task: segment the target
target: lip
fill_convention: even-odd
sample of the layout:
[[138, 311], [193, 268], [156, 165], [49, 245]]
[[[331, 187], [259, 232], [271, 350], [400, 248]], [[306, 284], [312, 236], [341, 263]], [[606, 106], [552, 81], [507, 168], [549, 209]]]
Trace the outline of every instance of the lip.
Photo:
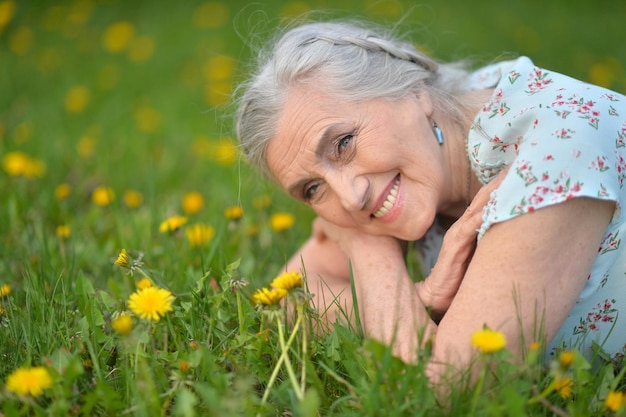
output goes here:
[[[399, 201], [401, 198], [400, 185], [401, 183], [400, 174], [399, 174], [393, 178], [393, 179], [387, 186], [380, 195], [376, 202], [375, 209], [371, 211], [370, 216], [373, 219], [384, 221], [386, 222], [394, 220], [398, 216]], [[396, 182], [398, 190], [395, 201], [394, 200], [393, 205], [383, 216], [377, 217], [373, 214], [380, 210], [387, 199], [391, 191], [396, 185]]]

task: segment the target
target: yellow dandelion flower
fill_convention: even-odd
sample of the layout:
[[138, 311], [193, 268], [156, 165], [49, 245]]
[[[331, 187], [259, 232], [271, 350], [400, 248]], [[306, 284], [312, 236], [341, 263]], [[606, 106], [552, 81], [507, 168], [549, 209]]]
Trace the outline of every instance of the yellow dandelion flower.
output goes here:
[[530, 344], [528, 349], [532, 352], [536, 352], [540, 349], [541, 345], [541, 343], [537, 341], [535, 341]]
[[136, 291], [129, 298], [128, 305], [131, 311], [143, 319], [158, 321], [168, 312], [173, 311], [172, 304], [174, 297], [172, 293], [165, 289], [153, 286]]
[[294, 225], [295, 221], [295, 217], [289, 213], [281, 212], [275, 214], [270, 217], [270, 225], [272, 229], [276, 232], [282, 232], [289, 229]]
[[55, 189], [55, 198], [58, 200], [63, 200], [70, 196], [71, 191], [71, 187], [69, 184], [63, 183], [64, 184], [59, 184]]
[[567, 350], [562, 352], [559, 356], [559, 361], [560, 365], [564, 368], [569, 368], [572, 364], [574, 362], [575, 356], [574, 352], [570, 351], [571, 350]]
[[560, 377], [556, 376], [554, 383], [554, 387], [563, 400], [569, 398], [573, 395], [573, 389], [574, 383], [571, 378], [567, 377]]
[[128, 57], [130, 61], [135, 62], [143, 62], [148, 60], [153, 55], [155, 47], [155, 42], [153, 38], [149, 36], [141, 36], [131, 40], [128, 49]]
[[161, 114], [157, 110], [152, 107], [148, 106], [142, 106], [137, 109], [134, 113], [134, 117], [137, 128], [142, 132], [147, 133], [153, 133], [157, 132], [160, 128], [161, 124]]
[[159, 231], [162, 233], [173, 232], [177, 230], [187, 223], [188, 218], [180, 215], [176, 215], [171, 217], [170, 217], [162, 222], [159, 227]]
[[88, 88], [82, 85], [78, 85], [71, 88], [67, 93], [65, 99], [65, 106], [67, 111], [71, 113], [79, 113], [83, 111], [87, 106], [89, 102], [90, 98], [90, 92]]
[[230, 206], [232, 207], [227, 207], [224, 212], [225, 217], [229, 220], [239, 220], [242, 216], [243, 218], [243, 208], [240, 206]]
[[196, 191], [192, 191], [185, 194], [182, 199], [182, 209], [187, 215], [191, 215], [196, 213], [200, 211], [204, 206], [204, 198], [201, 193]]
[[9, 284], [2, 284], [4, 285], [0, 286], [0, 298], [3, 298], [7, 296], [11, 293], [11, 288]]
[[68, 225], [58, 225], [56, 229], [56, 234], [58, 238], [62, 239], [66, 239], [70, 237], [71, 233], [71, 227]]
[[124, 202], [127, 207], [132, 209], [137, 208], [143, 203], [143, 195], [139, 191], [133, 190], [128, 190], [124, 192], [123, 198]]
[[203, 224], [199, 223], [190, 226], [186, 228], [185, 232], [188, 240], [191, 247], [195, 247], [203, 245], [210, 241], [215, 235], [215, 231], [213, 227]]
[[102, 207], [108, 206], [114, 199], [114, 191], [109, 187], [99, 186], [94, 189], [92, 195], [92, 199], [95, 204]]
[[263, 288], [256, 291], [252, 296], [254, 302], [258, 305], [264, 305], [269, 306], [277, 304], [282, 299], [287, 295], [287, 291], [283, 289], [277, 288], [267, 289], [269, 288]]
[[120, 267], [125, 268], [129, 268], [130, 266], [130, 259], [126, 249], [122, 249], [114, 262], [114, 264]]
[[44, 390], [52, 386], [52, 379], [48, 371], [45, 367], [37, 366], [39, 367], [19, 368], [9, 375], [6, 382], [6, 387], [8, 391], [21, 395], [29, 395], [33, 397], [36, 397], [42, 394]]
[[138, 281], [136, 285], [137, 289], [140, 290], [153, 286], [153, 285], [152, 281], [148, 278], [146, 277], [144, 277]]
[[115, 332], [121, 335], [126, 335], [132, 331], [134, 325], [132, 317], [130, 314], [123, 313], [118, 316], [111, 321], [111, 326]]
[[228, 23], [229, 15], [229, 10], [227, 5], [223, 2], [211, 1], [213, 2], [208, 2], [197, 7], [193, 13], [193, 25], [202, 28], [218, 28], [223, 26]]
[[493, 353], [502, 350], [506, 345], [506, 338], [503, 333], [486, 328], [473, 332], [471, 339], [472, 344], [476, 347], [483, 353]]
[[102, 46], [110, 52], [117, 53], [125, 50], [133, 37], [135, 31], [134, 27], [130, 22], [115, 22], [107, 28], [104, 33], [102, 39]]
[[0, 4], [0, 30], [4, 29], [11, 21], [14, 15], [15, 11], [15, 1], [2, 1]]
[[210, 157], [219, 164], [223, 166], [230, 166], [234, 164], [237, 160], [239, 154], [236, 146], [233, 141], [229, 138], [222, 138], [213, 144], [212, 148], [210, 151]]
[[9, 39], [9, 46], [12, 51], [17, 55], [21, 56], [27, 54], [30, 50], [34, 42], [34, 33], [32, 29], [26, 26], [21, 26], [14, 31], [11, 35]]
[[4, 157], [2, 162], [4, 170], [11, 176], [23, 176], [27, 178], [40, 177], [45, 173], [45, 162], [32, 158], [24, 153], [19, 151], [8, 152]]
[[619, 408], [623, 406], [626, 400], [626, 398], [622, 392], [610, 391], [607, 396], [604, 403], [607, 408], [611, 411], [616, 412]]
[[272, 281], [270, 285], [275, 288], [284, 290], [288, 291], [294, 288], [301, 287], [303, 284], [303, 280], [302, 276], [299, 272], [293, 271], [283, 273], [277, 277]]

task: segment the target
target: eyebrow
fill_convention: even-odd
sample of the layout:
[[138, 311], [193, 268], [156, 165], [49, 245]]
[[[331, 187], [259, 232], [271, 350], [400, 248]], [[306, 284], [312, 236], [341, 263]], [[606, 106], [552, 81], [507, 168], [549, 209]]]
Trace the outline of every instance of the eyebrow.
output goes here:
[[[336, 123], [329, 126], [325, 129], [317, 143], [315, 154], [318, 159], [321, 159], [329, 145], [339, 132], [345, 128], [345, 123]], [[312, 179], [308, 178], [303, 178], [290, 185], [287, 189], [290, 194], [302, 198], [302, 187]]]

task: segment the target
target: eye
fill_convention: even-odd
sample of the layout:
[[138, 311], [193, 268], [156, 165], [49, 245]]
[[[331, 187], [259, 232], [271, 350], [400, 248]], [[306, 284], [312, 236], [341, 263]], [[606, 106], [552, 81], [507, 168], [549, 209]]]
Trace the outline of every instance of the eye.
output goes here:
[[305, 186], [304, 192], [303, 194], [305, 201], [311, 201], [314, 197], [316, 192], [320, 185], [315, 183], [310, 185]]
[[336, 148], [337, 155], [341, 155], [346, 149], [349, 145], [353, 138], [353, 135], [345, 135], [338, 140]]

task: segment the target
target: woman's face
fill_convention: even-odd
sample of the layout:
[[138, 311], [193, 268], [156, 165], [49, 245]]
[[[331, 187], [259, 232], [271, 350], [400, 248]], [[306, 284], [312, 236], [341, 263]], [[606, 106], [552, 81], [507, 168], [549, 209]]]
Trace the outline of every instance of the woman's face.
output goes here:
[[288, 193], [310, 205], [319, 216], [340, 226], [357, 228], [370, 234], [388, 235], [407, 240], [419, 239], [432, 223], [438, 207], [444, 197], [445, 176], [443, 154], [435, 138], [429, 118], [432, 112], [431, 101], [424, 96], [395, 100], [378, 99], [354, 103], [341, 100], [315, 91], [294, 88], [289, 94], [278, 124], [277, 135], [268, 144], [267, 161], [272, 173]]

